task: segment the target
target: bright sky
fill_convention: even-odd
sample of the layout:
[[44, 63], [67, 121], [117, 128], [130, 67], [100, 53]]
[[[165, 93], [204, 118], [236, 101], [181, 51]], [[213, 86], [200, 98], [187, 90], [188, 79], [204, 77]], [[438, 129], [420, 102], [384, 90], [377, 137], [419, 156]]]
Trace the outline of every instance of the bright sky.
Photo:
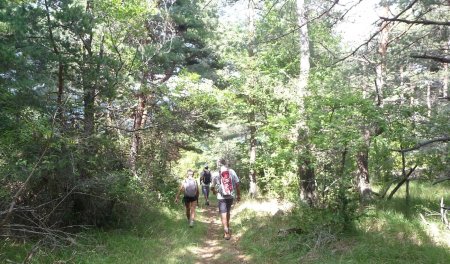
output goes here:
[[345, 17], [344, 21], [340, 22], [335, 31], [342, 36], [344, 41], [350, 46], [357, 46], [361, 44], [370, 37], [370, 34], [374, 32], [375, 28], [374, 23], [378, 20], [379, 16], [378, 14], [377, 5], [381, 0], [361, 0], [340, 0], [337, 10], [347, 10], [351, 7], [356, 4], [351, 10]]
[[[349, 46], [352, 47], [358, 46], [368, 39], [370, 35], [375, 29], [374, 24], [378, 19], [379, 17], [377, 13], [377, 5], [381, 0], [340, 0], [333, 10], [344, 12], [353, 6], [355, 6], [346, 14], [344, 21], [341, 21], [335, 29], [335, 32], [343, 36], [343, 41]], [[225, 24], [234, 23], [246, 23], [247, 17], [248, 0], [240, 0], [231, 5], [229, 3], [228, 6], [221, 10], [220, 21]]]

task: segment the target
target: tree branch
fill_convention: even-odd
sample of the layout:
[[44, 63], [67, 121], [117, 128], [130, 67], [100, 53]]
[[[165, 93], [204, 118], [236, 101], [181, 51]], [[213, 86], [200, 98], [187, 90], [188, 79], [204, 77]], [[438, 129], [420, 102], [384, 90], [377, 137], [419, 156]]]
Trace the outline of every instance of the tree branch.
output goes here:
[[437, 179], [432, 183], [434, 185], [444, 181], [450, 180], [450, 176], [446, 177], [445, 177]]
[[438, 142], [446, 142], [450, 141], [450, 137], [440, 137], [442, 138], [438, 138], [422, 142], [418, 144], [413, 147], [405, 149], [395, 150], [393, 151], [404, 153], [404, 152], [408, 152], [419, 149], [420, 148], [433, 143]]
[[409, 24], [431, 25], [435, 25], [450, 26], [450, 21], [439, 21], [421, 20], [410, 20], [395, 18], [396, 17], [392, 18], [381, 17], [379, 18], [386, 21], [395, 22], [399, 22]]
[[440, 56], [430, 55], [422, 54], [424, 55], [411, 55], [412, 58], [427, 59], [429, 59], [444, 63], [450, 63], [450, 57], [444, 57]]

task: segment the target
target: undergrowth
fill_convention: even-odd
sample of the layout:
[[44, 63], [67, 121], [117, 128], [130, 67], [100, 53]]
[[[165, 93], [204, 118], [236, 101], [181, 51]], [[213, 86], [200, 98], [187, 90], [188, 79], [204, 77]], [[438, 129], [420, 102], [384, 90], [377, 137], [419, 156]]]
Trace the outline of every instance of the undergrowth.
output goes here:
[[[328, 210], [315, 210], [298, 207], [291, 212], [274, 216], [266, 215], [260, 215], [254, 211], [248, 210], [243, 211], [238, 217], [238, 222], [242, 233], [241, 244], [243, 250], [251, 256], [255, 263], [447, 263], [450, 258], [450, 232], [446, 230], [437, 215], [440, 197], [450, 202], [449, 184], [434, 186], [428, 183], [414, 182], [410, 186], [411, 196], [408, 202], [400, 191], [391, 201], [379, 201], [360, 209], [361, 213], [353, 220], [351, 228], [337, 222], [340, 218]], [[296, 228], [296, 232], [285, 234], [280, 234], [280, 230], [285, 230], [289, 228]]]
[[[207, 230], [207, 224], [200, 216], [194, 228], [189, 228], [181, 204], [179, 208], [146, 208], [139, 216], [139, 220], [133, 219], [134, 224], [109, 230], [95, 229], [89, 229], [78, 234], [79, 239], [73, 244], [55, 248], [41, 247], [35, 252], [28, 263], [87, 263], [92, 264], [101, 263], [194, 263], [195, 256], [189, 253], [189, 248], [197, 245], [206, 234]], [[32, 249], [36, 242], [30, 242], [3, 240], [0, 245], [0, 263], [22, 263]]]

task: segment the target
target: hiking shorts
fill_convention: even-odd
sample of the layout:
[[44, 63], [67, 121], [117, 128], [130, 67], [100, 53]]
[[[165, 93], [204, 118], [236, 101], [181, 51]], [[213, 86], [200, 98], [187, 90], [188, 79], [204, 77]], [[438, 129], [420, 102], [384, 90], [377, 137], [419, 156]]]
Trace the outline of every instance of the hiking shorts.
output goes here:
[[185, 196], [184, 195], [183, 200], [184, 203], [187, 207], [189, 203], [196, 201], [198, 201], [198, 197], [189, 197]]
[[230, 198], [231, 199], [219, 199], [218, 201], [219, 213], [227, 213], [231, 211], [231, 207], [234, 199]]
[[202, 185], [202, 193], [205, 194], [203, 195], [207, 197], [209, 196], [209, 192], [210, 188], [209, 185]]

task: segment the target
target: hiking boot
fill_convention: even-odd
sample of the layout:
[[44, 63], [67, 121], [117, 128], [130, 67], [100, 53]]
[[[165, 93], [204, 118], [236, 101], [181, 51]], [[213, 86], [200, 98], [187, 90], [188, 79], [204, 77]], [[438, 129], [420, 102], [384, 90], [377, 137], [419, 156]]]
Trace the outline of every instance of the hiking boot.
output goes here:
[[209, 206], [209, 201], [206, 201], [205, 205], [208, 206]]
[[194, 224], [194, 221], [193, 220], [189, 222], [189, 227], [191, 227], [192, 228]]

